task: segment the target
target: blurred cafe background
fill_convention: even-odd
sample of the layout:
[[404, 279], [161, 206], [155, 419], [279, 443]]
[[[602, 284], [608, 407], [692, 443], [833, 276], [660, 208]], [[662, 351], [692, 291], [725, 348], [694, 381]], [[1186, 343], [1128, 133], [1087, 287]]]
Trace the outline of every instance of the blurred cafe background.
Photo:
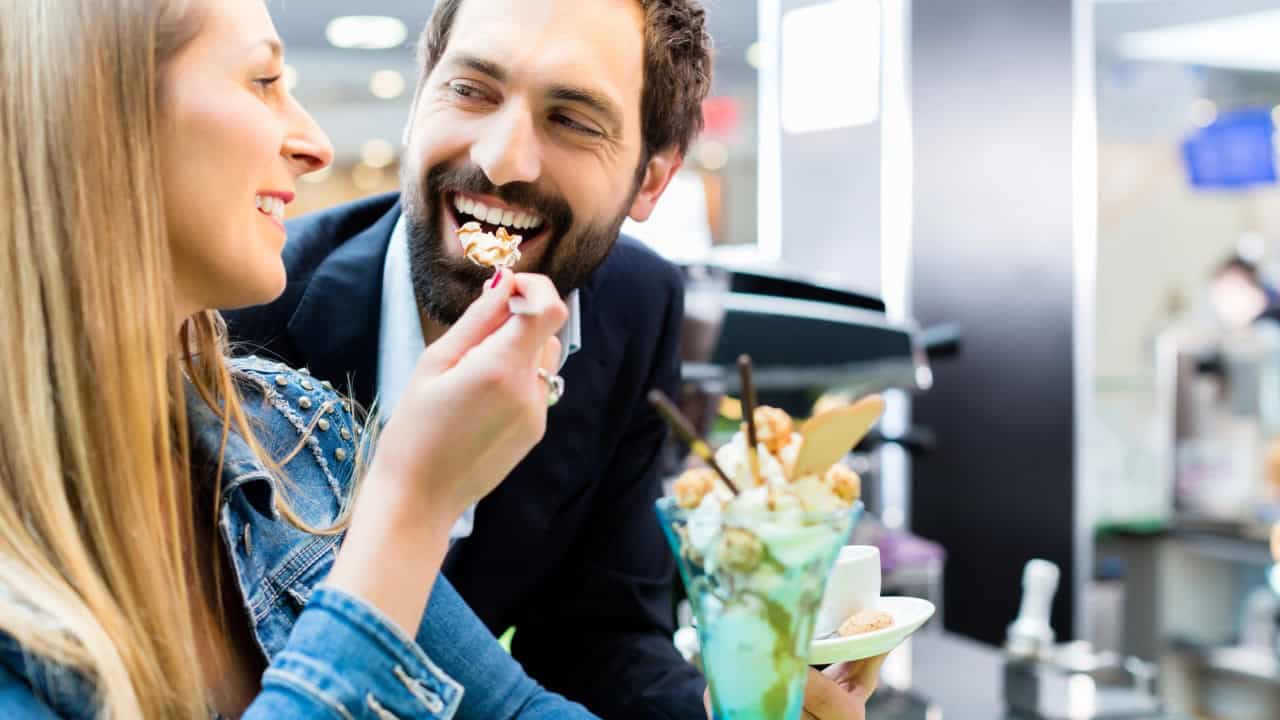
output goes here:
[[[713, 95], [705, 104], [706, 130], [651, 220], [624, 228], [684, 269], [687, 286], [684, 406], [713, 438], [733, 429], [734, 358], [752, 353], [763, 400], [806, 416], [815, 403], [886, 391], [890, 410], [875, 432], [852, 452], [870, 509], [854, 540], [880, 546], [886, 593], [928, 597], [940, 609], [932, 622], [890, 658], [869, 712], [871, 718], [1280, 718], [1280, 575], [1267, 544], [1271, 525], [1280, 519], [1280, 197], [1276, 169], [1280, 115], [1280, 4], [1263, 0], [707, 0], [718, 53]], [[400, 139], [415, 87], [414, 43], [432, 8], [431, 0], [312, 0], [272, 5], [291, 62], [287, 81], [334, 140], [335, 166], [305, 179], [294, 214], [397, 188]], [[683, 605], [675, 641], [696, 661]], [[1024, 632], [1036, 614], [1040, 603], [1052, 608], [1037, 634]], [[671, 447], [673, 471], [684, 458]]]

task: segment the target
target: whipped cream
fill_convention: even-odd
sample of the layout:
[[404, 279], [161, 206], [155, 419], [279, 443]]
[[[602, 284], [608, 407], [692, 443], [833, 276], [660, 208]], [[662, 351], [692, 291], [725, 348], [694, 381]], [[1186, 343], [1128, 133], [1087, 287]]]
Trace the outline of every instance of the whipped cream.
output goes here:
[[[744, 433], [738, 432], [716, 452], [716, 461], [739, 489], [747, 489], [756, 486], [747, 455], [747, 443]], [[768, 449], [763, 443], [757, 443], [757, 451], [761, 479], [766, 486], [781, 487], [787, 485], [787, 474], [782, 464]]]
[[689, 545], [697, 556], [733, 572], [747, 572], [766, 553], [785, 565], [807, 561], [816, 543], [828, 542], [832, 527], [827, 523], [813, 521], [813, 516], [825, 516], [850, 507], [861, 497], [860, 479], [852, 470], [838, 462], [823, 473], [796, 478], [790, 477], [804, 442], [801, 434], [794, 431], [789, 415], [773, 408], [759, 408], [756, 418], [768, 418], [775, 432], [757, 444], [759, 483], [753, 476], [748, 455], [746, 433], [738, 432], [715, 453], [715, 462], [740, 490], [736, 495], [715, 471], [708, 467], [691, 468], [675, 480], [672, 493], [678, 505], [689, 511], [687, 526]]

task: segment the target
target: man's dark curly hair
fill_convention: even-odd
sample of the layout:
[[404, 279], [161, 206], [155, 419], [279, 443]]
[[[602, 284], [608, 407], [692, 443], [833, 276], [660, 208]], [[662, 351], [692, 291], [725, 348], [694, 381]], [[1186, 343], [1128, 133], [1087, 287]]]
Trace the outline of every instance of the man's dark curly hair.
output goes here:
[[[638, 0], [645, 13], [645, 51], [641, 114], [644, 145], [643, 161], [656, 153], [674, 148], [683, 154], [703, 128], [702, 103], [711, 88], [713, 55], [712, 42], [706, 28], [706, 13], [700, 0]], [[419, 51], [422, 83], [444, 54], [454, 20], [463, 0], [439, 0], [420, 40]]]

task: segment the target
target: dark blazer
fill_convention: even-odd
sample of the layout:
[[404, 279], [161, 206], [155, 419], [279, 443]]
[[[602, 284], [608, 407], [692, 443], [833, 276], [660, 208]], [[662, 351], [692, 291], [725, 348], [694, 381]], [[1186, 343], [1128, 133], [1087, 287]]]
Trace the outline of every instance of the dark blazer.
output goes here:
[[[580, 291], [583, 348], [565, 364], [566, 396], [549, 414], [546, 437], [492, 494], [478, 504], [473, 535], [454, 544], [443, 566], [447, 577], [495, 635], [515, 625], [512, 653], [535, 679], [607, 718], [704, 718], [701, 696], [706, 682], [672, 647], [672, 559], [652, 507], [661, 492], [658, 457], [667, 429], [644, 399], [652, 387], [674, 394], [679, 378], [679, 346], [683, 309], [682, 279], [673, 267], [633, 240], [621, 236], [608, 257]], [[366, 407], [375, 394], [384, 259], [400, 210], [397, 195], [383, 195], [292, 221], [284, 254], [289, 280], [284, 294], [272, 304], [226, 314], [239, 351], [271, 355], [349, 390]]]

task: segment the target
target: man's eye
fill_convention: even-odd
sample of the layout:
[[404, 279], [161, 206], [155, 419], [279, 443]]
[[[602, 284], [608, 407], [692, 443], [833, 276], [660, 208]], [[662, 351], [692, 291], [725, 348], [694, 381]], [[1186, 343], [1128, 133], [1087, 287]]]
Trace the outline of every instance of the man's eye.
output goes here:
[[453, 83], [451, 86], [452, 91], [461, 98], [472, 99], [483, 99], [483, 93], [480, 89], [465, 83]]
[[557, 114], [552, 117], [554, 122], [574, 132], [582, 134], [591, 137], [600, 137], [604, 134], [596, 130], [576, 121], [571, 118], [561, 114]]

